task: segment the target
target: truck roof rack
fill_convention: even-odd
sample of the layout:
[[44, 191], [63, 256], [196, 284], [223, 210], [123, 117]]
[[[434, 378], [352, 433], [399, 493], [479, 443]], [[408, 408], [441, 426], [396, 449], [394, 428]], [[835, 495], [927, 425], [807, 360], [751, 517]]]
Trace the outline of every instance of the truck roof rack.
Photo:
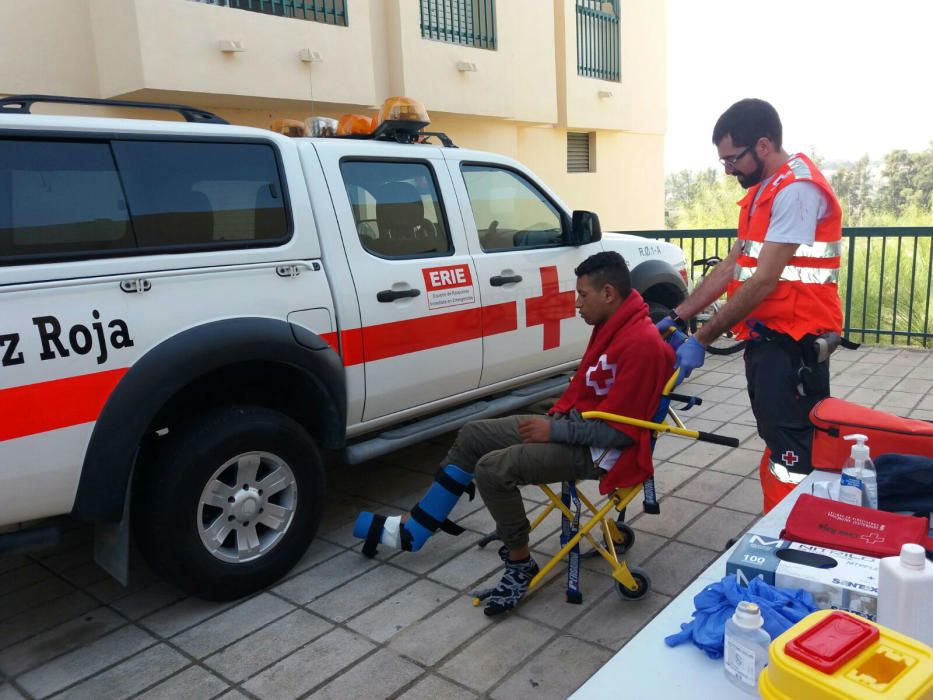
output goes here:
[[446, 133], [425, 131], [407, 132], [390, 129], [384, 129], [380, 128], [369, 134], [345, 134], [328, 138], [333, 138], [354, 140], [387, 141], [403, 144], [416, 144], [427, 143], [426, 138], [435, 136], [445, 148], [458, 148]]
[[226, 120], [210, 112], [183, 105], [167, 103], [153, 103], [137, 101], [44, 95], [19, 95], [0, 99], [0, 113], [14, 113], [31, 114], [32, 105], [36, 103], [50, 103], [90, 105], [147, 109], [160, 109], [174, 111], [181, 115], [187, 122], [196, 123], [229, 124]]

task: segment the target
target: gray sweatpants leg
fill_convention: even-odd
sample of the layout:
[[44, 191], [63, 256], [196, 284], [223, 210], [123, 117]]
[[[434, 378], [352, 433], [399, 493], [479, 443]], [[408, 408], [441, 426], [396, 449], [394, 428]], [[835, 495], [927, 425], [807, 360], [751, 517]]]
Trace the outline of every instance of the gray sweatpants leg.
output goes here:
[[603, 472], [593, 464], [589, 447], [556, 443], [524, 443], [517, 429], [523, 419], [542, 417], [523, 415], [471, 422], [462, 427], [446, 458], [445, 464], [453, 464], [474, 474], [475, 481], [485, 504], [496, 523], [500, 537], [509, 549], [520, 549], [528, 544], [530, 527], [518, 487], [530, 484], [544, 484], [597, 478]]

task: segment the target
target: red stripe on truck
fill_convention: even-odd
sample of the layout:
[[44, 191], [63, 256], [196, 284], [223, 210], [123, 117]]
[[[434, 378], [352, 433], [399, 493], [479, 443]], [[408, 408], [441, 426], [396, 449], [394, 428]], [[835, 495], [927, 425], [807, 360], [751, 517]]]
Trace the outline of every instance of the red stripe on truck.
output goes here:
[[122, 368], [0, 390], [0, 441], [8, 440], [97, 420], [107, 399], [128, 368]]
[[[517, 307], [515, 301], [505, 303], [369, 326], [364, 328], [341, 331], [343, 365], [348, 366], [389, 358], [516, 330], [517, 326]], [[321, 337], [338, 352], [337, 333], [326, 333]]]
[[[517, 330], [517, 307], [515, 301], [494, 305], [347, 330], [340, 332], [343, 364], [349, 366], [398, 356]], [[67, 427], [97, 420], [109, 396], [129, 368], [121, 368], [0, 390], [0, 441], [8, 440]], [[337, 333], [325, 333], [321, 337], [338, 351]]]

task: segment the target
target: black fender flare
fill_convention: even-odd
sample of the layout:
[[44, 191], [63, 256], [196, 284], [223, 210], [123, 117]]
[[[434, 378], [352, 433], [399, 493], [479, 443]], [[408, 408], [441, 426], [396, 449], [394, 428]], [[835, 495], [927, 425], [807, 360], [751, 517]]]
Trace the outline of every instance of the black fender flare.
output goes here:
[[670, 263], [662, 260], [647, 260], [631, 269], [632, 288], [642, 294], [651, 287], [660, 284], [673, 286], [678, 289], [685, 299], [687, 295], [687, 287], [682, 277]]
[[347, 404], [344, 369], [340, 356], [319, 336], [307, 329], [279, 319], [249, 317], [215, 321], [182, 331], [153, 347], [137, 360], [122, 378], [108, 398], [96, 422], [86, 451], [72, 512], [77, 518], [87, 521], [117, 521], [122, 516], [127, 488], [140, 444], [153, 420], [165, 403], [193, 381], [225, 366], [248, 361], [266, 361], [286, 364], [303, 372], [330, 397], [333, 408], [333, 424], [326, 427], [333, 443], [342, 442], [345, 433]]

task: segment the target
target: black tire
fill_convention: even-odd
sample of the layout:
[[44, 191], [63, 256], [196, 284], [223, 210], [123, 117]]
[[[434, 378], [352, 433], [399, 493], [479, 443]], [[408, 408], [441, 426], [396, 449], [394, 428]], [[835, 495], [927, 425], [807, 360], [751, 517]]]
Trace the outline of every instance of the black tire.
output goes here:
[[[325, 473], [315, 442], [297, 422], [278, 412], [259, 407], [235, 406], [215, 410], [173, 430], [135, 488], [133, 523], [143, 555], [153, 568], [185, 591], [200, 598], [220, 601], [238, 599], [276, 582], [295, 565], [313, 539], [320, 522], [325, 495]], [[231, 515], [209, 502], [206, 494], [216, 495], [221, 488], [237, 492], [229, 498]], [[218, 535], [233, 527], [212, 552], [201, 535], [220, 525]], [[238, 547], [251, 544], [247, 535], [253, 535], [256, 549], [241, 555]], [[255, 476], [251, 484], [238, 484], [251, 469]], [[230, 473], [237, 482], [228, 484]]]
[[628, 524], [617, 524], [622, 538], [617, 541], [613, 539], [613, 545], [617, 556], [621, 556], [631, 549], [634, 545], [636, 541], [636, 536], [635, 532]]
[[651, 581], [646, 572], [636, 567], [630, 567], [630, 572], [637, 583], [638, 587], [635, 591], [630, 590], [620, 582], [616, 582], [616, 589], [620, 598], [625, 601], [632, 601], [640, 599], [647, 595], [651, 588]]
[[653, 323], [657, 324], [659, 322], [670, 314], [672, 310], [666, 306], [658, 302], [648, 301], [648, 313]]
[[747, 341], [741, 340], [737, 340], [729, 330], [707, 346], [707, 352], [713, 355], [722, 356], [731, 355], [743, 351]]

